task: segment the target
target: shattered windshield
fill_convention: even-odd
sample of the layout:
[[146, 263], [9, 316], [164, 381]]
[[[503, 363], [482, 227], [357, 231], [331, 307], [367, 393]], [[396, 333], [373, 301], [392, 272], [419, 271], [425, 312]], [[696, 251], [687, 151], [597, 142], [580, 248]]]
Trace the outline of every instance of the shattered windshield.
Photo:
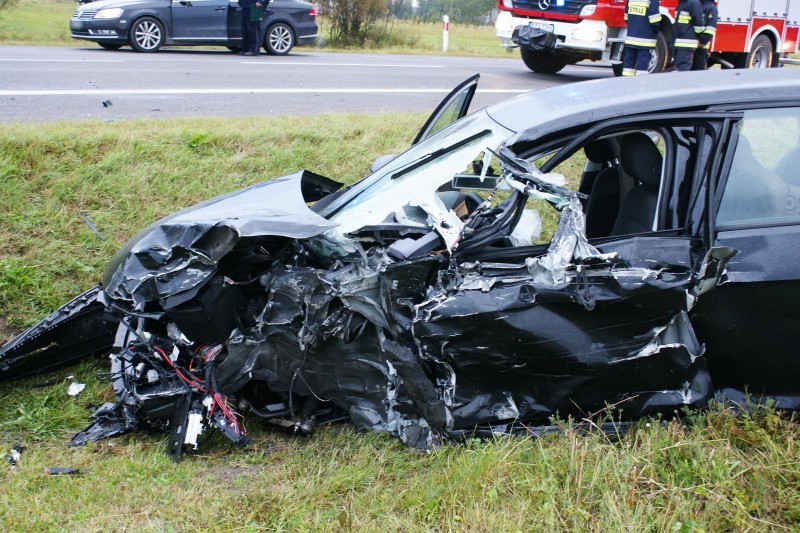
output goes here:
[[322, 215], [340, 225], [328, 233], [339, 241], [347, 234], [364, 226], [383, 223], [399, 223], [398, 217], [394, 214], [409, 205], [414, 206], [432, 199], [439, 190], [449, 185], [454, 176], [462, 172], [482, 153], [489, 149], [494, 150], [513, 133], [491, 120], [485, 112], [478, 112], [457, 122], [402, 154], [372, 175], [356, 185], [330, 206]]

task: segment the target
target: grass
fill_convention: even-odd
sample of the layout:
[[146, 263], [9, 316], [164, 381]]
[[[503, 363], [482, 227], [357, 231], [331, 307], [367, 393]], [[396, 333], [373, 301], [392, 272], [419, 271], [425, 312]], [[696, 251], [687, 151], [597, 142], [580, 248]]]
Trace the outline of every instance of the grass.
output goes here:
[[[321, 429], [310, 441], [271, 432], [251, 423], [254, 445], [240, 451], [221, 438], [214, 438], [199, 455], [189, 455], [177, 466], [165, 456], [165, 436], [134, 434], [80, 448], [66, 448], [66, 438], [86, 424], [88, 406], [108, 399], [110, 393], [91, 379], [99, 367], [86, 362], [69, 372], [89, 385], [79, 398], [66, 397], [66, 370], [49, 377], [55, 385], [35, 388], [36, 378], [0, 388], [0, 451], [7, 452], [20, 439], [25, 446], [18, 466], [0, 468], [0, 527], [4, 530], [201, 530], [338, 531], [344, 530], [385, 531], [780, 531], [800, 527], [800, 430], [796, 422], [765, 408], [740, 416], [720, 408], [671, 422], [643, 421], [618, 443], [611, 443], [600, 434], [577, 434], [571, 431], [541, 439], [515, 437], [442, 446], [429, 454], [416, 453], [389, 436], [355, 433], [348, 425]], [[75, 476], [47, 476], [45, 467], [64, 466], [82, 469]]]
[[[81, 290], [97, 282], [106, 262], [127, 239], [147, 224], [180, 208], [228, 191], [306, 167], [348, 183], [365, 175], [377, 154], [397, 153], [409, 145], [424, 116], [420, 114], [398, 114], [369, 117], [354, 116], [282, 117], [256, 122], [245, 119], [206, 120], [190, 119], [160, 122], [155, 128], [148, 120], [117, 123], [62, 123], [36, 126], [6, 125], [0, 128], [0, 183], [4, 192], [0, 201], [0, 223], [6, 228], [0, 235], [0, 313], [17, 325], [28, 325]], [[106, 240], [98, 238], [81, 216], [87, 216], [101, 231]]]
[[[0, 44], [11, 45], [95, 46], [91, 43], [75, 40], [70, 37], [69, 20], [77, 6], [76, 2], [69, 0], [20, 0], [15, 7], [5, 12], [0, 12]], [[349, 52], [436, 54], [442, 54], [442, 29], [440, 23], [421, 23], [406, 21], [398, 21], [388, 26], [401, 44], [378, 48], [369, 43], [363, 48], [345, 50]], [[448, 55], [491, 57], [510, 57], [518, 52], [509, 53], [501, 47], [493, 26], [465, 26], [450, 24]], [[329, 29], [324, 17], [319, 17], [320, 35], [326, 35]], [[329, 46], [318, 48], [324, 51], [343, 51]]]
[[[95, 406], [114, 399], [110, 386], [93, 378], [107, 369], [103, 361], [91, 361], [47, 375], [0, 385], [0, 452], [4, 457], [16, 442], [25, 447], [17, 467], [0, 466], [0, 530], [243, 530], [562, 531], [780, 531], [800, 528], [800, 428], [797, 421], [765, 407], [740, 416], [720, 407], [666, 421], [644, 420], [619, 442], [613, 443], [600, 434], [566, 433], [541, 439], [514, 437], [442, 447], [423, 455], [384, 435], [358, 434], [347, 425], [321, 429], [312, 440], [290, 438], [248, 421], [254, 444], [240, 451], [219, 435], [177, 466], [167, 459], [165, 435], [134, 434], [80, 448], [67, 448], [68, 438], [87, 424]], [[0, 315], [10, 316], [16, 325], [30, 324], [74, 294], [96, 282], [106, 261], [129, 236], [153, 219], [216, 194], [305, 167], [348, 183], [361, 177], [377, 155], [396, 152], [408, 145], [423, 115], [394, 114], [369, 117], [343, 115], [296, 118], [279, 116], [257, 125], [246, 119], [105, 123], [74, 122], [45, 125], [0, 125], [0, 224]], [[79, 467], [80, 475], [48, 476], [45, 467]], [[73, 379], [88, 384], [79, 398], [68, 397], [65, 390]], [[107, 237], [101, 240], [81, 219], [85, 213]]]

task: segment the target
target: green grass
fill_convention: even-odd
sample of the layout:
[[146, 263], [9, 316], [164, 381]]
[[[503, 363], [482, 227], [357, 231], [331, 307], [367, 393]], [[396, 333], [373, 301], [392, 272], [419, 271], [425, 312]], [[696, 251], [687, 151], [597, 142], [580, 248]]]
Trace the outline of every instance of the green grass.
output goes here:
[[[677, 422], [643, 421], [618, 443], [611, 443], [601, 435], [570, 432], [537, 440], [519, 437], [445, 445], [428, 454], [416, 452], [385, 435], [355, 433], [349, 426], [322, 428], [310, 441], [269, 431], [250, 421], [253, 445], [241, 451], [223, 439], [214, 437], [198, 455], [186, 455], [180, 464], [172, 464], [165, 454], [166, 438], [162, 435], [133, 434], [79, 448], [65, 447], [71, 433], [82, 428], [88, 420], [88, 406], [109, 399], [108, 385], [94, 383], [91, 376], [102, 367], [88, 363], [42, 378], [0, 386], [0, 452], [7, 453], [15, 441], [25, 445], [17, 468], [0, 467], [0, 529], [5, 531], [40, 530], [200, 530], [338, 531], [350, 529], [369, 531], [779, 531], [800, 528], [800, 430], [796, 422], [765, 408], [739, 417], [719, 408]], [[89, 385], [78, 399], [66, 396], [67, 371]], [[83, 473], [75, 476], [47, 476], [44, 469], [53, 466], [79, 467]], [[56, 384], [33, 389], [32, 385], [46, 378]]]
[[[191, 119], [159, 122], [133, 121], [110, 124], [87, 123], [61, 123], [35, 126], [9, 125], [0, 126], [0, 222], [5, 228], [0, 234], [0, 314], [16, 325], [28, 325], [75, 294], [97, 282], [106, 262], [125, 241], [148, 223], [198, 201], [272, 177], [306, 168], [349, 183], [365, 175], [376, 155], [400, 152], [407, 147], [424, 118], [423, 114], [400, 114], [368, 117], [351, 116], [275, 117], [265, 122], [242, 119], [207, 120]], [[100, 230], [107, 239], [101, 240], [82, 219], [83, 212]]]
[[74, 45], [78, 42], [70, 37], [69, 21], [77, 6], [77, 2], [66, 0], [19, 0], [17, 5], [9, 10], [0, 12], [0, 44], [9, 45]]
[[[542, 439], [510, 438], [443, 446], [428, 454], [416, 453], [389, 436], [356, 433], [348, 425], [322, 429], [309, 441], [266, 430], [255, 419], [247, 422], [255, 443], [241, 451], [219, 435], [177, 466], [167, 459], [165, 435], [132, 434], [81, 448], [67, 448], [68, 437], [88, 424], [94, 406], [114, 399], [110, 386], [94, 379], [108, 367], [101, 359], [19, 382], [0, 384], [0, 455], [5, 456], [16, 441], [26, 446], [16, 469], [0, 464], [0, 530], [209, 530], [518, 531], [780, 531], [800, 528], [800, 431], [797, 421], [765, 408], [739, 417], [721, 408], [671, 421], [644, 420], [617, 444], [598, 434], [581, 435], [571, 432]], [[29, 324], [98, 280], [105, 262], [128, 237], [153, 219], [217, 194], [304, 167], [349, 183], [361, 177], [377, 155], [400, 151], [409, 143], [424, 115], [397, 114], [366, 117], [343, 115], [295, 118], [278, 116], [257, 124], [248, 119], [60, 123], [48, 125], [0, 125], [0, 225], [0, 316], [10, 316], [17, 325]], [[55, 465], [84, 469], [78, 476], [47, 476], [44, 469]], [[77, 399], [65, 394], [72, 375], [88, 387]], [[100, 240], [79, 217], [85, 212], [107, 237]]]
[[[77, 2], [66, 0], [20, 0], [14, 8], [0, 13], [0, 45], [47, 45], [92, 46], [92, 43], [74, 40], [70, 37], [69, 20], [77, 6]], [[389, 26], [396, 39], [404, 44], [377, 48], [369, 42], [362, 48], [346, 50], [350, 52], [442, 54], [442, 29], [440, 23], [420, 23], [405, 21], [399, 21]], [[451, 24], [449, 35], [449, 45], [447, 54], [461, 56], [506, 57], [519, 56], [518, 52], [509, 53], [501, 47], [493, 26], [475, 26]], [[319, 17], [320, 34], [326, 36], [329, 29], [324, 17]], [[343, 51], [329, 46], [318, 48], [324, 51]]]

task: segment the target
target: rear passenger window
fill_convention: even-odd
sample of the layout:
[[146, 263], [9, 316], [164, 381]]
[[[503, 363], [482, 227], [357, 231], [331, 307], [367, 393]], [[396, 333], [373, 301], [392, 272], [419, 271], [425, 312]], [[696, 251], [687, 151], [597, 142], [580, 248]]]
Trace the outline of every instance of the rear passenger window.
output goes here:
[[800, 109], [789, 108], [747, 111], [739, 125], [739, 133], [733, 158], [717, 216], [717, 225], [746, 224], [795, 223], [800, 221]]

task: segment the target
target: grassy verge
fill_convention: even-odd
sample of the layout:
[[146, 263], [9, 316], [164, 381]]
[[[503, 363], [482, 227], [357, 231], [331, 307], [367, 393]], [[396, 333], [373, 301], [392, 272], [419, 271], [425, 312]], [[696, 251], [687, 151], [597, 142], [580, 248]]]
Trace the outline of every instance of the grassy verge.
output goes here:
[[[49, 376], [54, 385], [33, 388], [38, 379], [0, 387], [0, 451], [6, 453], [15, 441], [25, 445], [18, 467], [0, 467], [0, 528], [6, 531], [51, 530], [201, 530], [337, 531], [353, 529], [367, 531], [781, 531], [800, 527], [799, 425], [767, 409], [739, 417], [720, 409], [679, 422], [643, 421], [620, 442], [612, 443], [599, 434], [579, 435], [570, 431], [543, 439], [507, 438], [440, 447], [430, 454], [414, 452], [388, 436], [356, 433], [347, 426], [323, 428], [310, 440], [289, 437], [249, 424], [255, 444], [242, 451], [215, 437], [199, 455], [188, 455], [176, 466], [165, 456], [166, 437], [134, 434], [80, 448], [66, 448], [67, 437], [86, 423], [89, 406], [109, 398], [108, 386], [91, 381], [99, 366], [84, 364], [68, 371], [89, 385], [78, 399], [66, 396], [66, 371]], [[55, 466], [78, 468], [82, 473], [71, 476], [48, 476], [44, 469]]]
[[[214, 436], [201, 452], [174, 466], [166, 457], [166, 436], [135, 434], [81, 448], [66, 448], [67, 438], [87, 424], [93, 407], [113, 398], [110, 386], [93, 378], [107, 368], [101, 360], [15, 383], [0, 384], [0, 452], [4, 457], [17, 441], [25, 447], [17, 467], [0, 466], [0, 531], [148, 529], [268, 530], [537, 531], [776, 531], [800, 528], [800, 425], [766, 408], [740, 417], [720, 408], [669, 422], [644, 420], [617, 444], [598, 434], [580, 435], [570, 432], [542, 439], [511, 438], [444, 446], [427, 455], [418, 453], [383, 435], [357, 434], [347, 426], [322, 429], [312, 440], [294, 439], [249, 423], [255, 444], [243, 451]], [[28, 324], [97, 280], [106, 261], [129, 236], [152, 220], [193, 202], [305, 166], [347, 183], [361, 177], [377, 154], [397, 152], [408, 144], [424, 116], [402, 114], [375, 116], [276, 117], [258, 125], [245, 119], [164, 121], [156, 124], [135, 121], [113, 124], [0, 125], [0, 225], [0, 315], [10, 315], [17, 325]], [[44, 469], [55, 466], [81, 468], [77, 476], [49, 476]], [[67, 396], [66, 387], [74, 379], [88, 384], [79, 398]], [[81, 212], [90, 217], [106, 237], [103, 241], [82, 221]]]
[[[69, 0], [21, 0], [13, 9], [0, 13], [0, 44], [25, 45], [95, 46], [91, 43], [76, 41], [70, 37], [69, 20], [77, 6], [76, 2]], [[403, 44], [379, 49], [368, 45], [361, 49], [346, 51], [351, 52], [409, 53], [420, 54], [442, 54], [442, 24], [399, 21], [389, 27]], [[518, 52], [509, 53], [499, 46], [499, 41], [492, 26], [464, 26], [450, 24], [448, 55], [492, 57], [510, 57]], [[320, 35], [326, 35], [328, 30], [324, 17], [319, 17]], [[319, 49], [326, 51], [342, 51], [327, 46]]]

